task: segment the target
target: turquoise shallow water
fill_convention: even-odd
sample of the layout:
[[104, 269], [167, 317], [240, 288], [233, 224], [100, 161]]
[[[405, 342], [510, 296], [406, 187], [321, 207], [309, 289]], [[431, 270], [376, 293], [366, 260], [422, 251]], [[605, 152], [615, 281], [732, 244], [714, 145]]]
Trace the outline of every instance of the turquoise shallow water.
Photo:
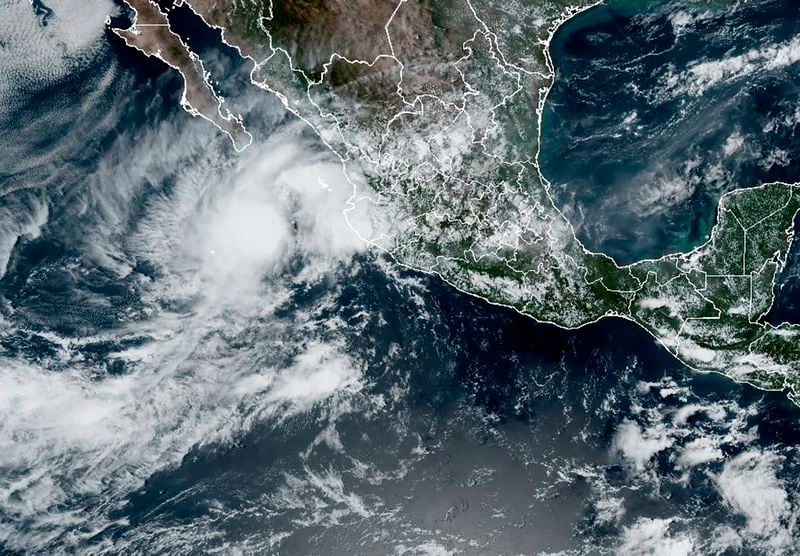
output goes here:
[[[176, 74], [109, 39], [101, 58], [67, 81], [21, 95], [31, 122], [22, 135], [14, 120], [0, 121], [0, 149], [18, 154], [0, 177], [5, 194], [1, 200], [0, 232], [8, 229], [11, 215], [39, 214], [41, 227], [16, 239], [0, 293], [0, 554], [83, 552], [99, 554], [269, 553], [292, 554], [413, 554], [440, 551], [487, 554], [554, 552], [617, 553], [631, 539], [652, 550], [690, 541], [698, 553], [765, 552], [765, 538], [788, 538], [788, 554], [799, 543], [792, 513], [800, 506], [797, 410], [782, 393], [763, 393], [718, 376], [693, 374], [674, 360], [642, 330], [627, 321], [607, 319], [576, 331], [563, 331], [461, 294], [434, 278], [401, 269], [372, 253], [360, 253], [319, 274], [313, 254], [299, 250], [278, 274], [265, 273], [262, 287], [244, 310], [235, 306], [211, 314], [205, 294], [172, 296], [170, 286], [191, 288], [191, 261], [185, 262], [178, 279], [169, 271], [182, 237], [170, 217], [186, 213], [189, 227], [198, 219], [182, 199], [211, 176], [214, 186], [191, 203], [219, 206], [211, 192], [235, 188], [239, 162], [226, 139], [179, 108], [180, 82]], [[597, 169], [579, 165], [582, 144], [595, 142], [610, 177], [623, 159], [645, 165], [655, 144], [701, 146], [703, 137], [687, 131], [689, 117], [659, 120], [665, 107], [628, 97], [646, 128], [623, 137], [577, 134], [613, 128], [628, 112], [617, 110], [631, 50], [622, 49], [603, 74], [612, 80], [601, 87], [554, 92], [546, 148], [565, 137], [576, 166], [550, 150], [548, 175]], [[582, 15], [562, 38], [560, 61], [574, 48], [611, 53], [620, 12], [602, 9]], [[280, 390], [304, 394], [294, 379], [330, 369], [355, 379], [319, 402], [298, 406]], [[673, 38], [656, 32], [670, 14], [660, 7], [644, 18], [631, 1], [625, 33], [668, 48]], [[767, 493], [757, 511], [774, 516], [764, 535], [749, 529], [748, 508], [725, 496], [736, 488]], [[612, 212], [599, 193], [591, 210], [624, 233], [650, 222], [642, 215]], [[251, 112], [264, 134], [280, 132], [284, 114], [265, 101]], [[625, 190], [604, 174], [575, 184], [600, 185], [612, 200]], [[727, 141], [730, 121], [707, 116], [712, 141]], [[296, 357], [321, 344], [335, 356], [297, 366]], [[693, 465], [683, 463], [698, 445], [710, 448], [711, 458]], [[211, 63], [223, 64], [211, 36], [199, 36]], [[704, 231], [699, 231], [658, 237], [688, 245]], [[553, 119], [566, 101], [573, 102], [579, 118]], [[167, 244], [153, 257], [137, 242], [148, 229], [146, 248]], [[684, 130], [683, 139], [670, 143], [670, 130]], [[99, 89], [110, 66], [117, 74]], [[267, 167], [271, 149], [257, 153]], [[234, 94], [240, 79], [225, 82]], [[627, 215], [630, 230], [616, 220]], [[680, 108], [680, 99], [661, 104]]]
[[[544, 173], [553, 184], [554, 197], [577, 227], [579, 236], [591, 249], [604, 251], [624, 262], [690, 249], [704, 240], [713, 224], [716, 205], [723, 192], [770, 181], [796, 181], [799, 176], [797, 99], [800, 67], [797, 63], [772, 63], [780, 54], [792, 59], [794, 37], [800, 32], [800, 11], [794, 3], [774, 1], [740, 3], [727, 9], [691, 2], [652, 3], [611, 1], [577, 16], [560, 29], [551, 46], [557, 77], [543, 117], [543, 139], [540, 160]], [[743, 56], [751, 57], [742, 65]]]

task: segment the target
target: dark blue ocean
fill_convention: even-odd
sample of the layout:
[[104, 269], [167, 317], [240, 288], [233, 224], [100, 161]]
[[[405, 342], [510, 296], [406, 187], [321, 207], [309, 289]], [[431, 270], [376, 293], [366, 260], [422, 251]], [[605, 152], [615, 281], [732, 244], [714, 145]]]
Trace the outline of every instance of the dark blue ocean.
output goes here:
[[622, 263], [689, 249], [705, 240], [713, 224], [717, 202], [724, 192], [774, 181], [798, 181], [797, 148], [798, 118], [796, 112], [800, 66], [779, 59], [797, 57], [796, 38], [800, 29], [800, 8], [790, 2], [702, 3], [617, 1], [591, 10], [563, 25], [552, 44], [557, 77], [544, 113], [544, 137], [540, 160], [559, 204], [564, 207], [578, 228], [579, 237], [592, 249], [608, 252]]
[[[181, 82], [167, 67], [130, 50], [106, 30], [100, 50], [79, 72], [50, 84], [22, 86], [0, 119], [0, 232], [13, 239], [0, 290], [0, 457], [0, 553], [128, 553], [433, 554], [636, 553], [637, 547], [672, 548], [677, 553], [793, 553], [800, 540], [793, 515], [800, 506], [797, 409], [781, 392], [765, 393], [719, 376], [689, 372], [634, 324], [610, 318], [575, 331], [560, 330], [458, 292], [432, 277], [400, 268], [384, 256], [358, 249], [318, 222], [321, 203], [293, 181], [312, 162], [324, 171], [331, 163], [324, 150], [268, 97], [245, 95], [246, 73], [214, 33], [196, 34], [188, 13], [173, 14], [208, 65], [228, 75], [219, 87], [259, 139], [244, 159], [208, 124], [180, 109]], [[769, 70], [760, 68], [796, 36], [800, 14], [791, 2], [746, 2], [733, 8], [697, 3], [610, 1], [567, 22], [551, 44], [558, 77], [546, 106], [541, 162], [555, 197], [587, 245], [626, 261], [694, 247], [708, 234], [720, 194], [775, 179], [795, 181], [797, 63]], [[283, 238], [268, 261], [238, 246], [227, 260], [208, 256], [208, 236], [225, 243], [240, 224], [226, 219], [226, 208], [242, 202], [288, 224], [266, 229]], [[795, 249], [781, 283], [773, 320], [791, 319], [798, 314], [800, 253]], [[702, 62], [721, 62], [755, 49], [747, 75], [690, 71]], [[232, 240], [250, 240], [250, 227]]]

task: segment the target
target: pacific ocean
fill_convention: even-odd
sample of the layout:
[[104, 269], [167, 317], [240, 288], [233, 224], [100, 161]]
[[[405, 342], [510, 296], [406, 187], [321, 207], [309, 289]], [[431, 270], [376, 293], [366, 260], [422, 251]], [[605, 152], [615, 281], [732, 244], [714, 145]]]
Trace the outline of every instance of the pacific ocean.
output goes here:
[[[51, 56], [75, 69], [42, 77], [26, 66], [17, 70], [1, 116], [0, 247], [9, 247], [0, 293], [0, 551], [123, 553], [469, 553], [625, 552], [644, 546], [688, 548], [715, 554], [726, 550], [789, 551], [796, 545], [798, 410], [781, 392], [762, 392], [720, 376], [691, 373], [629, 321], [607, 319], [575, 331], [560, 330], [460, 293], [435, 278], [404, 269], [355, 240], [340, 213], [349, 192], [334, 158], [272, 99], [245, 92], [246, 74], [212, 34], [192, 38], [207, 64], [229, 71], [221, 90], [258, 138], [242, 156], [212, 126], [180, 109], [181, 81], [169, 68], [125, 47], [102, 25], [74, 30], [67, 15], [70, 3], [46, 2], [52, 12], [46, 21], [21, 2], [11, 12], [20, 31], [0, 42], [8, 44], [35, 31], [76, 49]], [[557, 35], [552, 47], [559, 78], [547, 105], [541, 163], [556, 196], [590, 247], [606, 249], [624, 260], [697, 245], [713, 221], [714, 201], [725, 190], [770, 179], [794, 179], [791, 114], [794, 66], [716, 83], [700, 96], [662, 86], [663, 71], [682, 76], [697, 58], [716, 62], [761, 45], [791, 42], [794, 21], [779, 16], [795, 12], [778, 2], [751, 2], [732, 12], [693, 3], [653, 5], [612, 1], [577, 16]], [[791, 265], [777, 312], [795, 299]], [[760, 161], [778, 149], [788, 153], [767, 168]], [[754, 32], [722, 41], [745, 21]], [[716, 182], [701, 169], [720, 166]]]

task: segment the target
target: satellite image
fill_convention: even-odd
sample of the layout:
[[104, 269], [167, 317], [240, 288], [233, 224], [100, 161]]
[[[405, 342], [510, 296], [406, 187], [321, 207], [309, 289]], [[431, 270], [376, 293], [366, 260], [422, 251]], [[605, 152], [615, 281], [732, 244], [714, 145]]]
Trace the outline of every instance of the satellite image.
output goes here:
[[800, 242], [793, 241], [800, 211], [800, 3], [785, 0], [0, 0], [0, 554], [463, 555], [800, 555]]

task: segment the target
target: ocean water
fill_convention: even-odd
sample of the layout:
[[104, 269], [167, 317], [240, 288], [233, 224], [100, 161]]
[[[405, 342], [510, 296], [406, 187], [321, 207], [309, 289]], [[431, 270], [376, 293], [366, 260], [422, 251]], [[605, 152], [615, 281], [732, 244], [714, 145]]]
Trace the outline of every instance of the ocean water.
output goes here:
[[622, 263], [689, 249], [704, 242], [713, 224], [718, 200], [726, 191], [773, 181], [797, 181], [798, 90], [800, 11], [795, 3], [771, 0], [733, 3], [679, 2], [609, 2], [575, 18], [559, 29], [551, 48], [558, 76], [545, 111], [541, 163], [558, 203], [575, 224], [580, 238], [593, 250], [605, 251]]
[[[6, 91], [0, 123], [0, 173], [0, 255], [4, 255], [0, 294], [0, 553], [69, 552], [118, 553], [448, 553], [624, 552], [638, 546], [791, 553], [796, 544], [798, 411], [781, 392], [764, 393], [718, 376], [690, 373], [633, 324], [611, 318], [575, 331], [563, 331], [459, 293], [434, 278], [403, 269], [354, 240], [338, 209], [349, 194], [333, 158], [273, 101], [246, 92], [242, 72], [212, 33], [193, 37], [207, 64], [226, 71], [225, 94], [258, 140], [241, 156], [205, 122], [179, 109], [180, 80], [163, 65], [128, 50], [100, 24], [74, 31], [70, 3], [44, 2], [50, 13], [43, 28], [42, 6], [19, 2], [4, 45], [36, 31], [72, 48], [47, 54], [73, 70], [18, 81]], [[573, 22], [572, 41], [589, 40], [606, 6]], [[631, 41], [653, 28], [630, 23], [627, 29]], [[544, 154], [562, 137], [552, 128], [545, 137]], [[642, 17], [637, 4], [626, 5], [625, 17]], [[90, 8], [119, 13], [101, 2]]]

